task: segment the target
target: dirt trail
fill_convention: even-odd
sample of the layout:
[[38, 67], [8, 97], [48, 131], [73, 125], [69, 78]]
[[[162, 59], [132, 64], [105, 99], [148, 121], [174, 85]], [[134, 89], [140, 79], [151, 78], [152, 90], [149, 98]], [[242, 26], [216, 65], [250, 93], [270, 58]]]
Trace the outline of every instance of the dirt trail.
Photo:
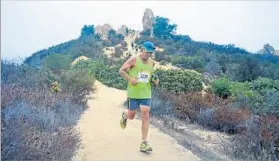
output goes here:
[[175, 140], [169, 136], [161, 132], [153, 126], [150, 126], [148, 138], [151, 146], [153, 147], [153, 152], [147, 154], [139, 152], [139, 148], [141, 140], [141, 122], [138, 118], [128, 122], [126, 130], [121, 129], [119, 124], [121, 113], [125, 110], [123, 106], [126, 96], [126, 92], [105, 86], [99, 82], [96, 82], [96, 87], [97, 91], [93, 94], [93, 98], [89, 100], [88, 105], [90, 106], [81, 117], [75, 129], [80, 130], [81, 146], [77, 151], [73, 159], [75, 161], [109, 160], [183, 160], [194, 161], [201, 160], [190, 151], [177, 144]]

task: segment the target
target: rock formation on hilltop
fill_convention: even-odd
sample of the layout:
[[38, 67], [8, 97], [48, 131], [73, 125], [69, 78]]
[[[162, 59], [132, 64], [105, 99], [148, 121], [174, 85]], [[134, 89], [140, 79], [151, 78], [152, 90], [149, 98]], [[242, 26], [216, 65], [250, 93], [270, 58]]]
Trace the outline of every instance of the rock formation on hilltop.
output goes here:
[[153, 33], [154, 15], [151, 9], [147, 8], [144, 13], [144, 15], [142, 19], [143, 30], [145, 31], [149, 31], [150, 32], [150, 36], [152, 37], [154, 36]]
[[123, 25], [117, 30], [117, 34], [121, 34], [125, 36], [129, 35], [128, 34], [128, 27], [124, 25]]
[[101, 38], [101, 39], [106, 40], [108, 38], [108, 34], [109, 30], [113, 29], [109, 24], [105, 24], [101, 26], [101, 25], [96, 26], [95, 28], [95, 32], [99, 34], [100, 34]]
[[263, 49], [259, 50], [258, 53], [261, 54], [277, 54], [277, 51], [273, 48], [274, 47], [269, 44], [264, 44]]

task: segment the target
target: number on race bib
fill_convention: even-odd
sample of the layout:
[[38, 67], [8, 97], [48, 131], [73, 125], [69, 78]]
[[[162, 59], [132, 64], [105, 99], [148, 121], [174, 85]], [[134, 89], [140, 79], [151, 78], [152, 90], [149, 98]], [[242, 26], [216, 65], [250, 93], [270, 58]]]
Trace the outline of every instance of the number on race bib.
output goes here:
[[149, 81], [149, 74], [145, 72], [140, 72], [138, 76], [138, 82], [148, 83]]

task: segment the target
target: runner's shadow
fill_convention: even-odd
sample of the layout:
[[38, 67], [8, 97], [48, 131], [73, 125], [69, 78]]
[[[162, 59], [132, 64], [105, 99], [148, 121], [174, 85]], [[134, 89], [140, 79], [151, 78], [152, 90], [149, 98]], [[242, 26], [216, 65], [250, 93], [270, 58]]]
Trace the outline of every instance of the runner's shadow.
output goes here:
[[152, 152], [146, 152], [140, 151], [141, 154], [147, 156], [151, 156], [152, 154]]

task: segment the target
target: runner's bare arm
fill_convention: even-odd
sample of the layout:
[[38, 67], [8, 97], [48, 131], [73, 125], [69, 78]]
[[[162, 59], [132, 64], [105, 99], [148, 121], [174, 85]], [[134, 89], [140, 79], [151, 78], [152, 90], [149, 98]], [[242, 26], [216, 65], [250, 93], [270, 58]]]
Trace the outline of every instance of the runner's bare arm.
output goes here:
[[134, 57], [129, 58], [121, 67], [119, 71], [120, 75], [124, 78], [129, 81], [130, 79], [129, 74], [128, 76], [127, 70], [131, 68], [131, 67], [135, 65], [136, 61], [136, 57], [132, 56]]
[[[158, 80], [154, 80], [152, 81], [157, 87], [159, 83], [159, 78], [156, 79]], [[155, 66], [155, 61], [153, 61], [153, 69]]]

